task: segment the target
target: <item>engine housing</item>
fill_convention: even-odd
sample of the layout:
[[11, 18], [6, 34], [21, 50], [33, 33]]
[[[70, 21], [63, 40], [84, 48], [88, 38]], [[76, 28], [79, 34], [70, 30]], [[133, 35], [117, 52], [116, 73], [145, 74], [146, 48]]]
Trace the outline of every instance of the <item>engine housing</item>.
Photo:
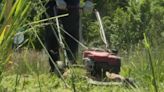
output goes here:
[[121, 65], [121, 61], [120, 57], [116, 54], [108, 51], [94, 50], [87, 50], [83, 52], [83, 56], [84, 62], [87, 72], [88, 75], [94, 77], [104, 78], [106, 76], [105, 74], [107, 71], [111, 73], [114, 73], [119, 74]]

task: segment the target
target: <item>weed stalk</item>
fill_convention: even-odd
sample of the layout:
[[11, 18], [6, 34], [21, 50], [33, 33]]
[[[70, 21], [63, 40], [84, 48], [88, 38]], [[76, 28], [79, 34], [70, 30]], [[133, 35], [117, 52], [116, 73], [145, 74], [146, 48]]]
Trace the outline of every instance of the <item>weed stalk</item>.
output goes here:
[[144, 42], [147, 53], [148, 53], [149, 61], [151, 69], [153, 80], [153, 84], [155, 92], [158, 92], [158, 88], [156, 79], [154, 67], [152, 59], [151, 51], [150, 44], [147, 39], [145, 32], [144, 34]]

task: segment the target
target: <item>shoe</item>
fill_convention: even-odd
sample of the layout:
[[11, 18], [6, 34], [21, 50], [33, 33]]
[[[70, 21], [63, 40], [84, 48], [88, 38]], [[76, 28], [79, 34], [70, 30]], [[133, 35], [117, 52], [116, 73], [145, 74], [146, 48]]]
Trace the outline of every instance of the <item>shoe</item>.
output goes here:
[[55, 66], [52, 70], [52, 68], [48, 71], [52, 74], [54, 74], [58, 76], [58, 77], [62, 77], [60, 76], [65, 72], [66, 66], [64, 62], [62, 61], [56, 61], [56, 67], [57, 65], [56, 69]]
[[65, 61], [56, 61], [57, 66], [59, 69], [60, 70], [64, 70], [66, 67], [65, 63], [63, 62]]

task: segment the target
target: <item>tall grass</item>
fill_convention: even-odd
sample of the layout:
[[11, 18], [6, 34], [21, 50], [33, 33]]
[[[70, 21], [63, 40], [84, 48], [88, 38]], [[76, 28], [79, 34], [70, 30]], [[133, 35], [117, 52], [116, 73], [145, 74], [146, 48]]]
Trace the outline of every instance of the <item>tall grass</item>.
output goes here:
[[152, 73], [152, 77], [153, 79], [152, 80], [155, 91], [156, 92], [158, 92], [157, 80], [154, 67], [155, 67], [153, 63], [151, 52], [151, 50], [150, 43], [149, 43], [147, 38], [145, 33], [144, 35], [144, 39], [145, 43], [144, 41], [146, 50], [147, 51], [149, 60], [148, 60], [150, 64], [150, 68]]
[[30, 5], [31, 7], [31, 1], [27, 0], [16, 0], [14, 3], [14, 0], [2, 0], [0, 4], [2, 6], [1, 9], [2, 10], [0, 14], [0, 75], [1, 75], [4, 69], [5, 64], [8, 63], [9, 60], [11, 56], [12, 50], [12, 48], [13, 38], [16, 32], [18, 32], [22, 25], [25, 24], [30, 8], [31, 9]]
[[[33, 50], [27, 49], [26, 49], [19, 52], [15, 52], [15, 55], [12, 55], [12, 57], [11, 61], [15, 61], [13, 65], [11, 65], [12, 67], [6, 69], [9, 69], [4, 71], [6, 71], [5, 76], [2, 80], [3, 86], [1, 87], [5, 88], [9, 91], [17, 89], [16, 90], [17, 92], [26, 91], [31, 91], [35, 92], [42, 91], [49, 91], [54, 92], [52, 91], [59, 92], [64, 91], [68, 92], [72, 92], [72, 88], [64, 88], [61, 80], [55, 76], [56, 75], [51, 76], [48, 73], [48, 64], [47, 59], [48, 61], [47, 55], [43, 52], [37, 52]], [[128, 56], [126, 56], [123, 52], [122, 59], [122, 66], [121, 75], [125, 76], [126, 77], [130, 77], [134, 79], [135, 80], [136, 88], [127, 88], [123, 86], [96, 86], [88, 84], [87, 81], [84, 76], [85, 76], [85, 70], [76, 68], [74, 70], [75, 74], [72, 78], [72, 74], [69, 74], [67, 78], [65, 80], [68, 84], [69, 85], [73, 86], [74, 85], [72, 81], [74, 81], [76, 87], [75, 91], [86, 92], [100, 92], [98, 91], [107, 92], [111, 91], [114, 92], [146, 92], [144, 91], [154, 92], [153, 82], [154, 78], [153, 78], [150, 65], [149, 58], [147, 51], [142, 43], [141, 43], [137, 45], [139, 46], [135, 46], [135, 48], [132, 46]], [[152, 49], [151, 51], [151, 55], [153, 63], [155, 74], [155, 79], [157, 82], [159, 92], [163, 90], [163, 86], [164, 78], [163, 76], [164, 72], [164, 67], [163, 69], [164, 64], [163, 62], [164, 58], [162, 57], [164, 53], [164, 51], [160, 49], [159, 48], [157, 52]], [[32, 74], [32, 72], [39, 72], [39, 76], [36, 74]], [[156, 55], [160, 55], [158, 56], [156, 58]], [[26, 66], [26, 62], [27, 64], [29, 66]], [[16, 68], [11, 68], [14, 67]]]

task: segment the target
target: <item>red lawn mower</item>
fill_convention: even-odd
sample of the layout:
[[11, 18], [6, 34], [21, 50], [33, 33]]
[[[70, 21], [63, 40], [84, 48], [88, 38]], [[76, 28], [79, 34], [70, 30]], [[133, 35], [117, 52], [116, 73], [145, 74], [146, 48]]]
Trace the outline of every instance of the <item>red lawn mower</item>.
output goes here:
[[[121, 68], [121, 59], [119, 55], [118, 57], [118, 51], [116, 50], [112, 50], [108, 49], [108, 42], [107, 42], [104, 30], [101, 19], [99, 12], [96, 9], [95, 12], [99, 25], [100, 29], [100, 34], [101, 38], [103, 41], [106, 47], [105, 49], [99, 49], [95, 48], [87, 49], [83, 51], [83, 55], [84, 67], [87, 72], [87, 77], [88, 81], [90, 84], [101, 85], [113, 85], [112, 81], [113, 82], [118, 82], [113, 84], [115, 84], [118, 85], [126, 83], [130, 84], [134, 86], [133, 82], [132, 80], [128, 78], [124, 78], [123, 76], [119, 75]], [[67, 55], [65, 49], [64, 43], [62, 43], [61, 46], [63, 48], [64, 58], [65, 56], [64, 64], [69, 67], [70, 66], [67, 59]], [[58, 19], [55, 21], [57, 22], [57, 26], [59, 35], [59, 39], [61, 43], [62, 41], [59, 24]], [[63, 65], [63, 63], [59, 64], [57, 62], [57, 66], [59, 66]], [[84, 45], [77, 41], [79, 43], [85, 47]], [[67, 34], [71, 37], [73, 37], [69, 35], [70, 34]]]
[[121, 68], [121, 59], [119, 55], [118, 57], [118, 51], [116, 50], [109, 50], [108, 47], [108, 43], [106, 39], [105, 33], [103, 27], [100, 15], [98, 11], [96, 9], [95, 12], [99, 25], [100, 29], [100, 34], [103, 41], [106, 46], [106, 48], [104, 49], [86, 49], [83, 53], [83, 59], [85, 68], [87, 72], [88, 80], [89, 78], [88, 82], [92, 84], [99, 85], [109, 85], [114, 83], [111, 82], [116, 82], [113, 84], [119, 85], [122, 84], [127, 83], [125, 84], [130, 84], [134, 86], [133, 82], [132, 80], [128, 78], [124, 78], [123, 76], [119, 75]]

